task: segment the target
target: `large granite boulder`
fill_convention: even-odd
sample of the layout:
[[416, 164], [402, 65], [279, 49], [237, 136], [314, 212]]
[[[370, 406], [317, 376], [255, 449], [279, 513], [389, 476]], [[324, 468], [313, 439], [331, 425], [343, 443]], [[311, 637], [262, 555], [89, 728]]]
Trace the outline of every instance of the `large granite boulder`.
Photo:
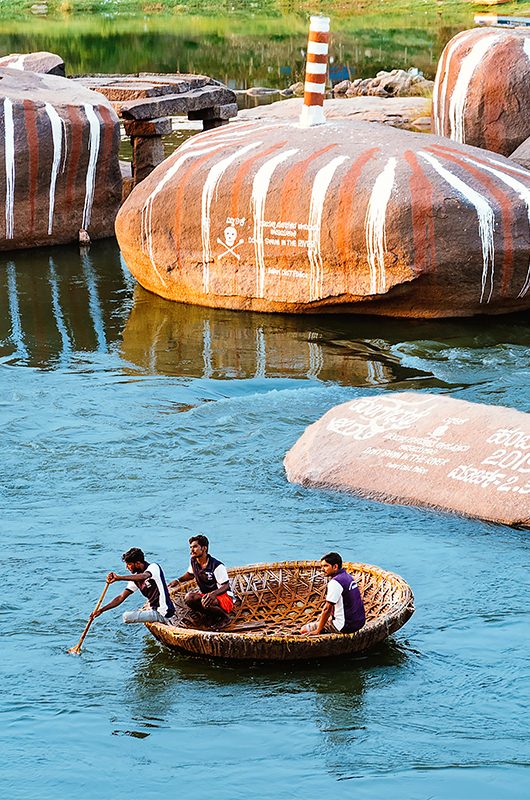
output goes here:
[[391, 393], [374, 397], [366, 397], [334, 407], [306, 430], [285, 457], [284, 464], [289, 481], [308, 486], [345, 490], [379, 501], [437, 508], [510, 525], [530, 525], [530, 415], [507, 408], [477, 404], [444, 396], [413, 393]]
[[44, 51], [25, 54], [12, 54], [0, 57], [0, 68], [6, 67], [23, 71], [27, 71], [45, 74], [51, 74], [65, 77], [65, 65], [63, 59], [56, 54]]
[[5, 210], [0, 216], [0, 249], [4, 250], [76, 241], [80, 229], [86, 230], [93, 239], [112, 235], [114, 221], [121, 199], [121, 176], [118, 157], [119, 139], [119, 121], [110, 104], [104, 97], [64, 78], [0, 68], [0, 195], [5, 201]]
[[439, 60], [433, 95], [433, 131], [461, 143], [466, 143], [506, 155], [512, 153], [530, 134], [530, 32], [524, 28], [506, 29], [482, 27], [458, 33], [446, 46]]
[[530, 136], [510, 155], [510, 159], [526, 169], [530, 171]]
[[442, 139], [363, 122], [337, 121], [303, 130], [296, 124], [240, 124], [195, 136], [178, 149], [132, 192], [117, 215], [116, 232], [126, 263], [142, 286], [169, 299], [215, 307], [285, 312], [350, 311], [412, 317], [458, 316], [511, 311], [530, 307], [529, 251], [530, 173], [501, 157]]

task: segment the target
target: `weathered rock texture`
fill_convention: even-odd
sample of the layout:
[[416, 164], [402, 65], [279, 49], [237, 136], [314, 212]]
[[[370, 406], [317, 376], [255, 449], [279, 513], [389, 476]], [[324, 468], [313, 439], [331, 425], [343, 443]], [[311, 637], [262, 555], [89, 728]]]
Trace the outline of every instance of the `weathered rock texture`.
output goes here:
[[4, 208], [0, 215], [0, 250], [77, 241], [79, 229], [87, 230], [92, 239], [112, 235], [115, 217], [121, 200], [122, 185], [118, 156], [119, 140], [119, 124], [116, 115], [105, 98], [63, 78], [0, 68], [0, 195], [4, 200]]
[[439, 60], [433, 95], [433, 129], [435, 133], [446, 136], [457, 142], [466, 143], [506, 155], [512, 153], [530, 134], [530, 32], [525, 28], [505, 29], [485, 27], [464, 31], [453, 38], [446, 46]]
[[530, 525], [530, 415], [506, 408], [476, 404], [447, 397], [412, 393], [393, 393], [374, 397], [367, 397], [337, 406], [308, 428], [286, 456], [284, 463], [289, 481], [309, 486], [346, 490], [380, 501], [410, 505], [429, 506], [506, 524]]
[[51, 74], [65, 77], [65, 65], [63, 59], [59, 56], [53, 53], [43, 51], [26, 54], [12, 54], [0, 57], [0, 67], [6, 67], [23, 71], [27, 71], [45, 74]]
[[441, 139], [360, 122], [335, 122], [303, 130], [294, 124], [243, 124], [192, 137], [133, 191], [118, 214], [116, 232], [127, 264], [142, 286], [166, 298], [215, 307], [285, 312], [352, 311], [402, 316], [458, 316], [523, 309], [530, 305], [529, 249], [530, 173], [500, 157]]

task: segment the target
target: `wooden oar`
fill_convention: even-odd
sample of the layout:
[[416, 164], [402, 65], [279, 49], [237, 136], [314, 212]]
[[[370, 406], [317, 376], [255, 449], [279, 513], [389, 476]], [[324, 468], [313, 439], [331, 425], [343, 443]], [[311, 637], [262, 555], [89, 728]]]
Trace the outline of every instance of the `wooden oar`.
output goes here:
[[[90, 618], [83, 632], [77, 645], [71, 648], [66, 652], [78, 655], [81, 651], [81, 646], [93, 621], [93, 618]], [[97, 603], [94, 609], [94, 613], [98, 610], [104, 598], [110, 583], [106, 582], [105, 586]]]

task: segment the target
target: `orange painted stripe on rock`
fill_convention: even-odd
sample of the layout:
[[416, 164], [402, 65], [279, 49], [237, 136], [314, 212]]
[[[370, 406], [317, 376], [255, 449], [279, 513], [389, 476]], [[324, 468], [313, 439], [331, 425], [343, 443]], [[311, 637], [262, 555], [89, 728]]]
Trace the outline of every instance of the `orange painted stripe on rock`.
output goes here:
[[35, 214], [35, 205], [37, 194], [37, 185], [39, 161], [39, 141], [37, 123], [37, 112], [33, 101], [27, 99], [23, 101], [25, 124], [25, 128], [27, 137], [29, 154], [28, 179], [28, 186], [30, 209], [30, 223], [31, 231], [34, 232]]
[[414, 152], [407, 149], [403, 155], [411, 170], [409, 181], [411, 196], [412, 228], [413, 235], [414, 257], [413, 272], [417, 274], [432, 272], [436, 271], [436, 244], [434, 226], [433, 199], [433, 185], [422, 169]]
[[113, 143], [115, 134], [115, 123], [113, 115], [110, 109], [102, 105], [95, 108], [99, 113], [103, 124], [103, 132], [101, 148], [100, 148], [98, 160], [105, 164], [105, 158], [108, 162], [109, 172], [112, 168], [113, 161], [112, 158]]
[[316, 54], [308, 53], [306, 59], [306, 64], [311, 63], [323, 64], [327, 64], [328, 60], [328, 54]]
[[320, 94], [321, 93], [305, 92], [304, 95], [304, 105], [309, 106], [323, 106], [325, 97], [324, 93]]
[[221, 143], [219, 143], [219, 150], [207, 153], [200, 157], [191, 159], [182, 165], [178, 171], [179, 178], [174, 196], [174, 239], [176, 246], [176, 255], [177, 267], [180, 269], [182, 265], [181, 252], [181, 229], [183, 218], [185, 214], [185, 197], [191, 180], [196, 173], [200, 170], [203, 165], [223, 152]]
[[329, 39], [330, 35], [329, 32], [316, 31], [311, 28], [309, 32], [308, 42], [326, 43], [325, 44], [329, 43]]
[[[255, 163], [260, 160], [266, 158], [286, 145], [288, 141], [281, 141], [263, 150], [256, 152], [250, 157], [246, 158], [236, 172], [232, 181], [231, 202], [231, 216], [236, 217], [241, 216], [242, 209], [240, 207], [242, 186], [245, 179], [251, 172]], [[245, 208], [245, 218], [249, 212], [249, 208]]]
[[326, 80], [326, 74], [317, 74], [310, 72], [309, 67], [306, 71], [306, 81], [309, 80], [315, 84], [325, 84]]
[[504, 242], [501, 291], [501, 296], [507, 296], [509, 287], [513, 274], [514, 255], [513, 236], [512, 232], [515, 219], [512, 202], [504, 190], [495, 183], [495, 179], [490, 177], [478, 168], [463, 160], [462, 155], [458, 156], [448, 152], [443, 146], [434, 145], [425, 149], [455, 164], [468, 173], [486, 189], [495, 200], [500, 209]]
[[[336, 215], [337, 225], [337, 252], [343, 264], [348, 261], [353, 250], [351, 246], [353, 219], [353, 209], [358, 200], [354, 193], [363, 168], [379, 151], [380, 147], [373, 147], [360, 155], [344, 176], [340, 184]], [[362, 219], [364, 220], [366, 209], [364, 209]], [[366, 204], [369, 202], [367, 197]]]
[[[66, 201], [67, 205], [71, 205], [73, 200], [83, 141], [83, 133], [86, 126], [85, 121], [85, 117], [81, 113], [80, 109], [75, 106], [68, 105], [66, 109], [68, 117], [70, 132], [70, 141], [68, 145], [67, 170], [66, 179]], [[83, 207], [81, 205], [80, 212], [82, 218]], [[87, 162], [88, 160], [88, 145], [87, 147]], [[87, 139], [89, 134], [86, 129]]]
[[[309, 215], [309, 208], [311, 196], [311, 190], [307, 191], [303, 185], [303, 179], [308, 173], [311, 166], [320, 158], [337, 147], [337, 143], [332, 143], [311, 154], [311, 155], [295, 164], [287, 171], [283, 180], [280, 202], [280, 215], [283, 222], [305, 222]], [[279, 259], [280, 268], [288, 267], [290, 260], [284, 252]], [[301, 208], [300, 199], [307, 201], [307, 208]], [[297, 248], [292, 248], [295, 253]]]

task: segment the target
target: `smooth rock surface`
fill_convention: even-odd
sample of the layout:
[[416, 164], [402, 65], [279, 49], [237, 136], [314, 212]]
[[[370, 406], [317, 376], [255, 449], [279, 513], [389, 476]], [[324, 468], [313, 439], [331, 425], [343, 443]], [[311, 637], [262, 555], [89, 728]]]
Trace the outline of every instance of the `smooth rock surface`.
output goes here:
[[333, 408], [307, 429], [285, 457], [284, 464], [289, 481], [307, 486], [345, 490], [383, 502], [426, 506], [511, 525], [530, 525], [530, 415], [502, 407], [481, 405], [440, 395], [436, 396], [417, 393], [391, 393], [359, 399]]
[[23, 71], [27, 71], [64, 77], [65, 75], [65, 65], [63, 60], [59, 55], [45, 51], [23, 54], [12, 54], [0, 57], [0, 68], [6, 67]]
[[530, 30], [523, 28], [482, 27], [458, 33], [446, 46], [439, 61], [433, 94], [433, 132], [446, 136], [457, 142], [469, 144], [506, 155], [512, 153], [530, 134]]
[[[423, 97], [391, 98], [366, 97], [326, 99], [325, 104], [325, 112], [328, 120], [352, 119], [383, 123], [407, 129], [417, 118], [431, 114], [431, 100]], [[267, 105], [259, 106], [252, 109], [244, 109], [239, 112], [238, 119], [268, 120], [272, 119], [297, 122], [299, 118], [304, 99], [292, 98]]]
[[0, 249], [12, 249], [77, 241], [79, 229], [86, 230], [92, 240], [112, 235], [114, 221], [121, 199], [122, 186], [118, 156], [119, 140], [119, 124], [115, 113], [104, 97], [64, 78], [9, 69], [0, 69], [0, 195], [6, 202], [0, 217]]
[[247, 123], [195, 136], [179, 148], [133, 191], [117, 216], [116, 233], [129, 269], [144, 287], [169, 299], [215, 307], [285, 312], [350, 311], [412, 317], [451, 316], [507, 312], [529, 307], [530, 173], [495, 155], [440, 139], [363, 122], [337, 121], [304, 130], [295, 124]]

